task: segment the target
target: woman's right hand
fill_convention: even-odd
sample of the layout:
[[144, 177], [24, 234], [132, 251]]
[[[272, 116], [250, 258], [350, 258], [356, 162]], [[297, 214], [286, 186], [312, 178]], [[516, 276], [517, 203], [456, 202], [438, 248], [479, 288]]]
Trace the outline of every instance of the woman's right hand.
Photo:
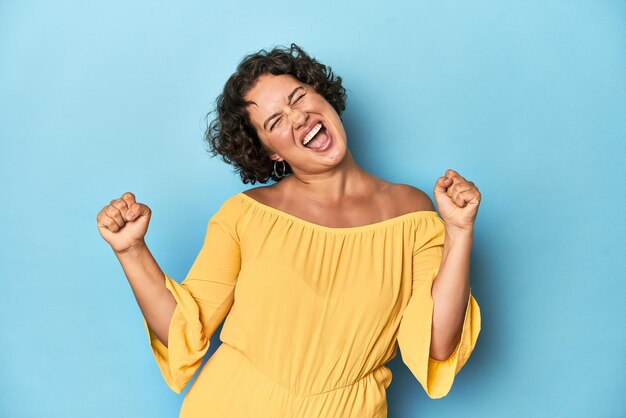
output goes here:
[[110, 244], [113, 250], [117, 253], [122, 253], [134, 248], [138, 248], [145, 245], [144, 236], [145, 238], [151, 215], [151, 211], [149, 207], [143, 204], [136, 202], [134, 194], [130, 192], [126, 192], [119, 198], [113, 200], [100, 211], [97, 216], [97, 225], [100, 233], [104, 240]]

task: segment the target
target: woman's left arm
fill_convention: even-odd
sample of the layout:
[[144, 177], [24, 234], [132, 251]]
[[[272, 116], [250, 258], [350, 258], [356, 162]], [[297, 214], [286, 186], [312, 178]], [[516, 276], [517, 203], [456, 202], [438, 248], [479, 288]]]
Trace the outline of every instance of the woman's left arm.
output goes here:
[[448, 169], [445, 175], [437, 180], [434, 191], [434, 196], [437, 203], [439, 213], [444, 222], [445, 234], [443, 253], [440, 267], [432, 287], [432, 296], [434, 304], [431, 336], [430, 357], [440, 361], [449, 358], [453, 353], [460, 341], [464, 320], [470, 297], [469, 274], [470, 259], [473, 236], [474, 223], [481, 197], [480, 193], [472, 181], [468, 181], [453, 170]]

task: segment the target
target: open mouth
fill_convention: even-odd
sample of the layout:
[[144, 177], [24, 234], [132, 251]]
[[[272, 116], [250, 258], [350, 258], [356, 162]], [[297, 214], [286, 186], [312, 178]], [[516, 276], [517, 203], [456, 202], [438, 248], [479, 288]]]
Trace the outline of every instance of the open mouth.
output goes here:
[[307, 148], [314, 150], [318, 150], [323, 148], [326, 146], [330, 139], [325, 126], [320, 122], [315, 126], [311, 130], [305, 137], [303, 141], [303, 145]]

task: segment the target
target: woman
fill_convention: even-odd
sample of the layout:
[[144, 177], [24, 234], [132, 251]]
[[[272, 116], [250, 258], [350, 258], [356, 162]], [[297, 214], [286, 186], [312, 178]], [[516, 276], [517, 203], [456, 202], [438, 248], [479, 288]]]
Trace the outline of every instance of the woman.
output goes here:
[[400, 348], [403, 360], [431, 398], [444, 397], [475, 346], [480, 329], [480, 310], [469, 289], [469, 265], [474, 223], [481, 195], [474, 184], [450, 169], [436, 181], [434, 193], [441, 219], [427, 194], [412, 186], [389, 183], [361, 169], [352, 158], [340, 114], [345, 107], [345, 93], [340, 79], [293, 43], [289, 49], [279, 48], [245, 56], [217, 99], [217, 118], [208, 126], [206, 138], [212, 152], [235, 166], [244, 183], [275, 181], [273, 185], [253, 188], [227, 198], [209, 222], [203, 245], [185, 280], [179, 284], [160, 269], [143, 241], [152, 211], [130, 192], [110, 202], [98, 215], [98, 228], [120, 261], [142, 311], [147, 334], [158, 365], [168, 386], [179, 394], [198, 369], [215, 330], [226, 317], [220, 336], [222, 343], [206, 363], [184, 399], [180, 417], [387, 417], [386, 389], [393, 378], [386, 364]]

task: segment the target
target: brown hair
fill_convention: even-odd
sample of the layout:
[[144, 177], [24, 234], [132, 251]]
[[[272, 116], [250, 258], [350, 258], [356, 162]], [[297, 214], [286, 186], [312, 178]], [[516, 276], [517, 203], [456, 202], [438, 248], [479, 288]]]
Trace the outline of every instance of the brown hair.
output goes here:
[[[233, 165], [244, 183], [266, 183], [269, 179], [280, 181], [273, 173], [273, 161], [269, 157], [268, 151], [259, 139], [255, 129], [250, 120], [246, 107], [250, 102], [243, 99], [261, 75], [269, 73], [275, 75], [290, 74], [300, 81], [311, 86], [331, 104], [339, 116], [346, 107], [346, 92], [342, 84], [342, 78], [333, 74], [331, 68], [318, 62], [292, 42], [289, 48], [278, 46], [268, 52], [264, 49], [245, 56], [238, 65], [236, 71], [226, 82], [222, 93], [217, 97], [215, 109], [207, 114], [207, 119], [211, 113], [217, 112], [217, 116], [208, 124], [204, 137], [209, 147], [208, 152], [213, 156], [220, 155], [225, 162]], [[292, 172], [288, 164], [285, 160], [285, 175]]]

